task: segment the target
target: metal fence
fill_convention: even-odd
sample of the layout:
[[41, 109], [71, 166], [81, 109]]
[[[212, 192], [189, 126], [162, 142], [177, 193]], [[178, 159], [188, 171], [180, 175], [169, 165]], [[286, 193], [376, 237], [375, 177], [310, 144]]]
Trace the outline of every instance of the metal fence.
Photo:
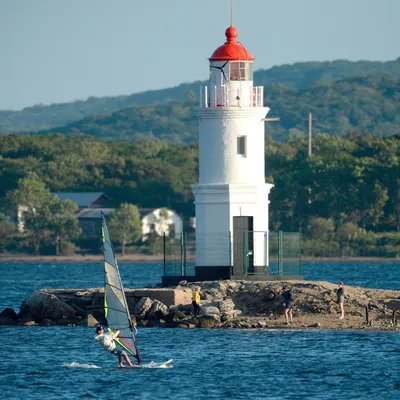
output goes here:
[[183, 231], [179, 239], [169, 237], [164, 234], [163, 239], [163, 248], [164, 270], [164, 276], [195, 276], [195, 265], [196, 243], [194, 235], [188, 235]]
[[214, 234], [201, 241], [198, 240], [196, 245], [196, 238], [194, 234], [189, 235], [182, 231], [180, 239], [175, 239], [164, 236], [163, 244], [164, 264], [164, 276], [195, 276], [196, 257], [201, 266], [201, 259], [211, 252], [217, 265], [229, 265], [231, 269], [231, 275], [300, 276], [302, 272], [301, 259], [301, 233], [242, 231], [244, 232], [236, 235], [226, 234]]
[[269, 275], [276, 276], [302, 276], [302, 262], [301, 258], [302, 250], [301, 234], [298, 232], [284, 232], [280, 231], [278, 232], [270, 232], [269, 237]]
[[236, 256], [233, 268], [234, 275], [268, 275], [268, 232], [260, 231], [243, 231], [243, 245], [241, 250], [239, 246]]

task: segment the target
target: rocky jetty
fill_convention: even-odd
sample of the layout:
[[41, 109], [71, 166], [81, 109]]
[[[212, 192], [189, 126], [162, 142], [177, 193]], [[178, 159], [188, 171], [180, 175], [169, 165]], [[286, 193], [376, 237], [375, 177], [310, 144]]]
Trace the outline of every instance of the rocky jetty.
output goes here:
[[[345, 320], [338, 320], [338, 306], [336, 302], [336, 285], [328, 282], [301, 281], [279, 282], [275, 281], [263, 282], [235, 281], [227, 280], [222, 281], [198, 282], [201, 289], [201, 314], [197, 317], [193, 317], [191, 303], [192, 283], [171, 288], [126, 289], [125, 292], [132, 319], [140, 326], [154, 327], [207, 328], [231, 328], [252, 329], [256, 328], [323, 329], [367, 329], [398, 330], [395, 311], [400, 310], [400, 291], [370, 289], [351, 286], [345, 286]], [[105, 292], [101, 289], [43, 289], [36, 292], [22, 303], [19, 314], [8, 307], [0, 313], [0, 325], [38, 325], [42, 326], [61, 325], [77, 325], [94, 326], [99, 323], [104, 323], [103, 299]], [[284, 325], [282, 291], [283, 282], [291, 288], [294, 298], [294, 320], [292, 325]]]

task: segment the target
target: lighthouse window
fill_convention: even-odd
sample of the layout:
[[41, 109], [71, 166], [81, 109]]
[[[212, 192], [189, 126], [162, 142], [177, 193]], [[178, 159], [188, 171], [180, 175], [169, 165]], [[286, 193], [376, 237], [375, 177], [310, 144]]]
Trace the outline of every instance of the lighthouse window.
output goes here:
[[230, 63], [230, 80], [233, 81], [249, 81], [253, 80], [253, 63], [251, 62], [234, 62], [234, 61]]
[[241, 136], [237, 137], [237, 154], [239, 155], [246, 156], [246, 136]]
[[239, 63], [235, 62], [231, 62], [233, 63], [230, 63], [230, 80], [232, 81], [236, 81], [240, 80], [240, 74]]

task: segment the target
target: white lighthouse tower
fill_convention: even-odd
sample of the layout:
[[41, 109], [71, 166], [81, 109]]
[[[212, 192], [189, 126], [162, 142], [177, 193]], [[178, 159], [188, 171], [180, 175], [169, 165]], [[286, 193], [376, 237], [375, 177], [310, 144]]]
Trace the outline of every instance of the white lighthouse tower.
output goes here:
[[196, 278], [203, 280], [210, 279], [224, 279], [258, 271], [268, 265], [268, 198], [272, 184], [265, 183], [265, 153], [264, 120], [270, 108], [263, 106], [263, 87], [253, 85], [253, 57], [237, 39], [238, 32], [232, 25], [225, 31], [226, 41], [223, 45], [216, 49], [210, 58], [210, 80], [208, 86], [201, 88], [199, 119], [199, 183], [191, 186], [195, 197], [196, 227]]

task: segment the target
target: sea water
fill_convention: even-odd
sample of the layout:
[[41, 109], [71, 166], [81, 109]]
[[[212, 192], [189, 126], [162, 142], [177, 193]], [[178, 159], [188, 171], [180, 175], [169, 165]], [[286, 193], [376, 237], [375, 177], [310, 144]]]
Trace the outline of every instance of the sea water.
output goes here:
[[[122, 398], [147, 399], [350, 399], [400, 399], [400, 336], [398, 332], [264, 330], [231, 330], [140, 328], [138, 336], [139, 347], [145, 364], [150, 366], [173, 358], [174, 368], [121, 369], [117, 367], [117, 359], [102, 349], [93, 339], [94, 329], [80, 327], [0, 327], [2, 342], [0, 349], [0, 394], [6, 399], [118, 399]], [[18, 309], [23, 299], [37, 289], [47, 287], [100, 287], [103, 283], [103, 271], [101, 263], [35, 264], [0, 264], [0, 311], [7, 306]], [[377, 288], [400, 289], [400, 263], [304, 263], [303, 273], [306, 279], [315, 280], [342, 281], [346, 284]], [[154, 286], [161, 281], [162, 265], [158, 263], [120, 263], [121, 275], [126, 287]]]

